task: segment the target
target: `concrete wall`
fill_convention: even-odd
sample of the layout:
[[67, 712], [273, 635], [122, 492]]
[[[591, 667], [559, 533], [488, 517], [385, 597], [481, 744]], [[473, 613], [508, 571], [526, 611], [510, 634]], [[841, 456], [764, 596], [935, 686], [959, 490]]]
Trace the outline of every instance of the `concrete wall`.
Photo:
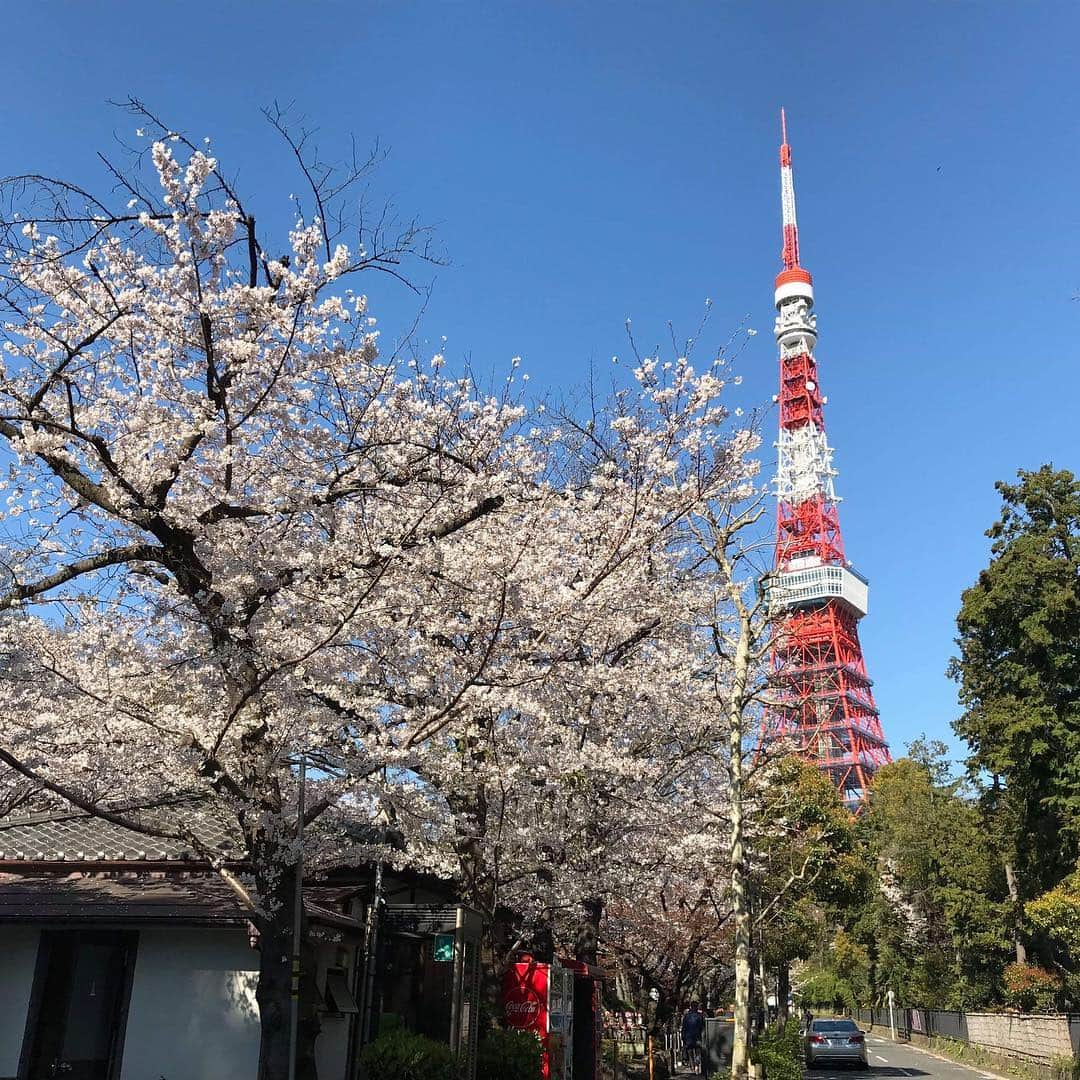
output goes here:
[[969, 1040], [972, 1044], [1012, 1056], [1048, 1063], [1055, 1058], [1071, 1057], [1073, 1052], [1068, 1023], [1066, 1017], [1010, 1014], [968, 1013], [967, 1018]]
[[349, 1017], [320, 1016], [321, 1030], [315, 1045], [316, 1058], [319, 1080], [349, 1080], [346, 1076], [346, 1058], [348, 1049]]
[[[314, 1047], [319, 1080], [349, 1080], [346, 1067], [351, 1015], [336, 1016], [324, 1013], [320, 1015], [321, 1030]], [[344, 967], [347, 971], [347, 982], [352, 986], [353, 972], [352, 963], [354, 950], [344, 948], [332, 943], [321, 943], [316, 950], [318, 990], [326, 997], [326, 968], [331, 967]]]
[[241, 929], [174, 928], [141, 930], [124, 1047], [121, 1080], [256, 1080], [259, 1049], [259, 1017], [255, 994], [258, 971], [258, 952], [249, 947], [247, 933]]
[[38, 930], [24, 927], [5, 926], [0, 929], [0, 1078], [16, 1077], [19, 1062], [35, 968], [40, 934]]

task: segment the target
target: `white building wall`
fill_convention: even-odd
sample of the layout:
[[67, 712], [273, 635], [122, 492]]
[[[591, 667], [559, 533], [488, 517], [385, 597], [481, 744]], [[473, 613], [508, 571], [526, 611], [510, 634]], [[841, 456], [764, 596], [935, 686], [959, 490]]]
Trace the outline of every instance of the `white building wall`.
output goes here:
[[346, 1061], [348, 1049], [349, 1025], [349, 1017], [324, 1016], [320, 1016], [321, 1030], [315, 1045], [315, 1054], [319, 1080], [349, 1080], [346, 1076]]
[[36, 962], [39, 939], [39, 930], [24, 927], [6, 926], [0, 929], [0, 1018], [0, 1078], [16, 1076], [18, 1068]]
[[259, 1050], [259, 1017], [255, 994], [258, 972], [258, 952], [249, 946], [247, 934], [241, 929], [172, 928], [140, 931], [120, 1080], [256, 1080]]
[[[347, 1073], [347, 1062], [351, 1015], [337, 1015], [322, 1013], [320, 1017], [320, 1032], [315, 1043], [316, 1064], [319, 1080], [349, 1080]], [[317, 948], [317, 985], [321, 994], [326, 995], [326, 968], [331, 967], [346, 967], [348, 984], [353, 985], [353, 969], [347, 966], [350, 951], [336, 948], [332, 945], [322, 944]]]

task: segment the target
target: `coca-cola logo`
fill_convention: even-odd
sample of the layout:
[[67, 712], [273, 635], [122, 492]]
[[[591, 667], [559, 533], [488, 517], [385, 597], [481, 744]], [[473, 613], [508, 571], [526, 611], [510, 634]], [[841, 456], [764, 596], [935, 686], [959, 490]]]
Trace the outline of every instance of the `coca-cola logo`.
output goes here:
[[516, 1016], [533, 1016], [537, 1014], [539, 1010], [539, 1003], [532, 1000], [526, 1000], [524, 1001], [512, 1001], [506, 1003], [505, 1009], [507, 1017]]
[[543, 1003], [529, 987], [518, 987], [505, 996], [504, 1009], [506, 1021], [509, 1026], [520, 1029], [537, 1030], [543, 1025]]

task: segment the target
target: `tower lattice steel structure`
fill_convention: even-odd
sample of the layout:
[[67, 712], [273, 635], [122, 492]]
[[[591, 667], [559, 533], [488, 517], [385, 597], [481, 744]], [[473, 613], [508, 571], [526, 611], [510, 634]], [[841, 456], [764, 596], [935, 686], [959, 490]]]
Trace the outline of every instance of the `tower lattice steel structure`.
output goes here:
[[875, 770], [892, 760], [883, 734], [859, 640], [858, 621], [867, 613], [868, 583], [845, 558], [834, 485], [835, 472], [824, 426], [824, 404], [814, 352], [817, 335], [812, 276], [801, 264], [790, 149], [783, 110], [780, 155], [783, 228], [783, 269], [775, 279], [776, 331], [780, 366], [778, 462], [775, 483], [778, 502], [774, 570], [769, 579], [769, 603], [778, 620], [773, 652], [766, 739], [793, 739], [801, 753], [829, 775], [849, 807], [860, 808]]

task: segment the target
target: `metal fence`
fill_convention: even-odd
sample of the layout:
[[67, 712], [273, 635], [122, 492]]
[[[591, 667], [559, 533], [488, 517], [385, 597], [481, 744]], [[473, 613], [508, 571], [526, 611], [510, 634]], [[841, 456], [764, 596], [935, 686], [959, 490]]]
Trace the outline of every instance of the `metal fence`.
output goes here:
[[856, 1015], [860, 1022], [887, 1029], [895, 1022], [897, 1038], [908, 1040], [913, 1033], [925, 1036], [941, 1036], [964, 1042], [968, 1041], [967, 1023], [965, 1014], [959, 1011], [935, 1010], [916, 1008], [896, 1008], [891, 1018], [888, 1008], [857, 1009]]
[[664, 1048], [671, 1057], [671, 1060], [682, 1060], [682, 1051], [683, 1047], [682, 1040], [681, 1031], [667, 1030], [663, 1034]]
[[919, 1008], [895, 1008], [892, 1019], [888, 1008], [857, 1009], [856, 1015], [860, 1022], [887, 1029], [895, 1022], [897, 1037], [907, 1041], [913, 1033], [929, 1037], [934, 1036], [945, 1037], [963, 1042], [969, 1041], [966, 1015], [962, 1011], [935, 1010]]
[[620, 1053], [629, 1056], [644, 1054], [647, 1043], [647, 1028], [641, 1024], [631, 1025], [621, 1024], [617, 1026], [605, 1025], [604, 1039], [612, 1041], [617, 1045]]

